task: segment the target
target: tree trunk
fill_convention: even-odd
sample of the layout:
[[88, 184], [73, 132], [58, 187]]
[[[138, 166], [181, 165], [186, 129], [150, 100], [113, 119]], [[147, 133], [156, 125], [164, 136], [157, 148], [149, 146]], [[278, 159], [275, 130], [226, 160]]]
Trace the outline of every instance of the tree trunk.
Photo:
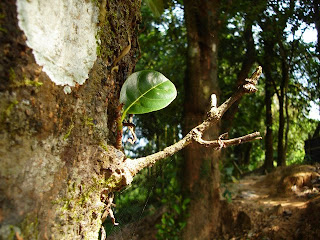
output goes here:
[[279, 120], [278, 141], [278, 154], [277, 165], [280, 166], [286, 166], [286, 147], [287, 143], [283, 140], [287, 140], [287, 134], [289, 130], [288, 125], [286, 130], [285, 128], [286, 118], [289, 120], [289, 116], [288, 113], [285, 117], [284, 112], [287, 111], [288, 106], [286, 101], [287, 97], [287, 92], [289, 80], [289, 64], [287, 63], [288, 59], [287, 60], [287, 55], [283, 46], [280, 44], [281, 63], [282, 63], [281, 73], [282, 75], [280, 87], [280, 93], [278, 97], [279, 101]]
[[264, 168], [268, 171], [272, 170], [274, 168], [273, 161], [273, 134], [272, 127], [273, 123], [272, 108], [272, 87], [270, 83], [270, 79], [267, 68], [266, 70], [265, 68], [266, 77], [265, 84], [265, 95], [266, 115], [266, 126], [265, 147], [266, 151], [265, 153], [265, 157]]
[[[320, 18], [319, 14], [320, 6], [320, 0], [313, 0], [313, 17], [317, 32], [317, 40], [316, 51], [316, 55], [319, 61], [320, 61]], [[318, 79], [317, 83], [317, 87], [319, 90], [320, 82], [320, 67], [318, 67], [317, 71]]]
[[[188, 131], [201, 122], [209, 108], [210, 96], [214, 92], [219, 100], [219, 90], [217, 78], [218, 21], [217, 20], [219, 1], [194, 1], [188, 0], [184, 2], [185, 8], [185, 18], [187, 30], [188, 48], [186, 84], [185, 119], [185, 131]], [[189, 215], [186, 226], [183, 233], [183, 239], [212, 239], [218, 225], [219, 217], [219, 188], [220, 178], [219, 165], [220, 151], [215, 151], [211, 149], [202, 147], [196, 144], [193, 144], [185, 149], [184, 154], [185, 159], [184, 180], [184, 185], [185, 189], [190, 195], [191, 200], [189, 208]], [[210, 139], [216, 139], [219, 133], [219, 128], [216, 126], [206, 133], [205, 138]]]
[[320, 60], [320, 18], [319, 14], [320, 6], [320, 1], [318, 0], [313, 0], [313, 17], [317, 32], [317, 44], [316, 48], [317, 54], [318, 59]]
[[[286, 159], [285, 155], [286, 155], [284, 147], [284, 139], [285, 121], [284, 110], [285, 90], [283, 84], [283, 79], [282, 82], [280, 86], [279, 108], [279, 120], [278, 139], [277, 158], [277, 166], [285, 166], [286, 164]], [[282, 72], [282, 74], [286, 74], [284, 73]]]
[[289, 99], [287, 93], [285, 99], [285, 104], [286, 120], [286, 125], [284, 141], [285, 141], [284, 150], [285, 154], [286, 153], [288, 152], [288, 148], [289, 134], [290, 126], [289, 109]]
[[272, 105], [272, 101], [273, 91], [272, 82], [274, 82], [274, 80], [271, 72], [272, 54], [273, 45], [269, 42], [265, 40], [265, 45], [264, 47], [267, 54], [265, 59], [263, 59], [263, 63], [262, 63], [266, 77], [265, 82], [265, 94], [266, 116], [266, 126], [265, 147], [266, 151], [265, 152], [265, 159], [264, 166], [265, 170], [269, 171], [273, 169], [274, 168], [273, 161], [273, 132], [272, 128], [273, 126]]
[[284, 108], [284, 92], [282, 88], [280, 89], [279, 108], [279, 121], [278, 138], [277, 157], [277, 166], [286, 166], [285, 162], [284, 143], [284, 130], [285, 125]]
[[[123, 153], [113, 147], [116, 137], [115, 120], [117, 116], [118, 102], [120, 88], [125, 79], [134, 70], [137, 45], [136, 34], [137, 25], [140, 20], [140, 0], [96, 1], [50, 1], [35, 1], [17, 0], [18, 9], [14, 0], [1, 1], [0, 42], [0, 156], [0, 239], [8, 240], [13, 239], [98, 239], [103, 213], [112, 197], [112, 187], [117, 180], [108, 178], [117, 170], [114, 166]], [[78, 48], [73, 48], [87, 36], [87, 31], [93, 31], [90, 27], [84, 29], [82, 21], [86, 17], [94, 28], [99, 24], [99, 29], [93, 37], [93, 42], [89, 39]], [[127, 39], [131, 40], [131, 50], [118, 64], [118, 72], [111, 70], [111, 65], [114, 60], [129, 43]], [[45, 41], [47, 34], [39, 35], [46, 23], [52, 27], [47, 35], [54, 34], [60, 27], [67, 26], [70, 31], [65, 31], [61, 34], [54, 35]], [[84, 48], [97, 42], [97, 47], [86, 51], [83, 62], [77, 60]], [[53, 49], [54, 54], [49, 56], [45, 53], [35, 49], [42, 45], [46, 46], [45, 50]], [[96, 56], [84, 76], [82, 73], [90, 60], [89, 56]], [[34, 17], [24, 15], [34, 11], [24, 8], [35, 3]], [[42, 14], [36, 23], [32, 22], [38, 11]], [[62, 41], [54, 41], [63, 35], [67, 38]], [[69, 63], [62, 64], [69, 53]], [[24, 30], [18, 28], [17, 10], [19, 14], [19, 24]], [[32, 45], [33, 40], [38, 44]], [[76, 70], [71, 69], [74, 64]]]

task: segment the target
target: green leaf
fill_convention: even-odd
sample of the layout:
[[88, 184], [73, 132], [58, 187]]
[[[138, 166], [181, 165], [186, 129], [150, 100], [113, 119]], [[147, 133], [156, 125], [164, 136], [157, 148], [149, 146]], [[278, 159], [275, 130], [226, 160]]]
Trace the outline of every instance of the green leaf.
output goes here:
[[176, 203], [175, 205], [174, 203], [173, 208], [177, 213], [178, 214], [180, 215], [181, 213], [180, 205], [179, 207]]
[[120, 103], [124, 104], [122, 117], [121, 122], [125, 118], [126, 114], [141, 114], [156, 111], [166, 107], [176, 98], [177, 94], [176, 88], [173, 83], [162, 74], [158, 72], [151, 70], [144, 70], [132, 74], [128, 78], [123, 85], [120, 94]]
[[164, 10], [164, 5], [163, 0], [146, 0], [146, 2], [148, 6], [152, 12], [155, 16], [156, 17], [160, 17]]

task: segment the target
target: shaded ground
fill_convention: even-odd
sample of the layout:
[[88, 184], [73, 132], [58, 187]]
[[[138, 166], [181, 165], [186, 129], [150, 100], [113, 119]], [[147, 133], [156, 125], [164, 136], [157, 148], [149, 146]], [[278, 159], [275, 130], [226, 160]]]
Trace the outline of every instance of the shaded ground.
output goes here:
[[[221, 218], [222, 222], [220, 235], [213, 238], [219, 240], [245, 240], [249, 239], [270, 240], [313, 240], [320, 239], [320, 165], [314, 166], [306, 165], [279, 168], [266, 176], [248, 176], [235, 183], [228, 184], [221, 192], [227, 191], [232, 195], [229, 195], [229, 203], [225, 201]], [[151, 216], [146, 217], [138, 222], [126, 225], [118, 233], [108, 237], [107, 239], [115, 239], [150, 240], [155, 239], [156, 232], [155, 225], [161, 221], [161, 215], [166, 209], [164, 209]]]
[[156, 224], [160, 223], [163, 212], [164, 213], [165, 209], [160, 209], [159, 211], [154, 214], [150, 216], [147, 216], [136, 222], [128, 224], [124, 226], [118, 231], [117, 231], [110, 236], [107, 237], [107, 240], [155, 240], [156, 236], [157, 230], [155, 226]]
[[[305, 165], [301, 166], [292, 166], [278, 169], [274, 172], [266, 176], [248, 176], [236, 183], [230, 184], [226, 187], [232, 193], [232, 202], [229, 204], [232, 217], [228, 220], [232, 224], [225, 223], [227, 227], [222, 232], [221, 239], [269, 239], [271, 240], [284, 239], [288, 240], [293, 239], [320, 239], [320, 170], [319, 166], [312, 166]], [[228, 225], [233, 227], [233, 229], [228, 229]]]

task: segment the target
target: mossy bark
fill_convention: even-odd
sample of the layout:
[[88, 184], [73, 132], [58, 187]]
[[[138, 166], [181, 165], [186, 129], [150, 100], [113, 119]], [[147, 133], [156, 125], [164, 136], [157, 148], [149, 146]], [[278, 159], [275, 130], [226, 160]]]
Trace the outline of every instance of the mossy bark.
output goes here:
[[[15, 0], [5, 0], [0, 3], [1, 10], [0, 29], [0, 173], [0, 239], [15, 239], [18, 235], [25, 240], [30, 239], [98, 239], [101, 223], [101, 218], [112, 192], [118, 189], [124, 184], [119, 176], [118, 162], [123, 160], [123, 153], [113, 147], [116, 141], [116, 121], [120, 88], [128, 75], [133, 71], [138, 53], [137, 32], [140, 16], [140, 0], [98, 1], [101, 12], [99, 33], [97, 37], [101, 39], [98, 51], [99, 56], [89, 74], [89, 79], [81, 86], [77, 86], [66, 96], [62, 86], [55, 85], [36, 63], [31, 49], [27, 47], [25, 36], [18, 27]], [[131, 50], [118, 64], [120, 70], [111, 72], [110, 66], [128, 44], [128, 34], [131, 40]]]

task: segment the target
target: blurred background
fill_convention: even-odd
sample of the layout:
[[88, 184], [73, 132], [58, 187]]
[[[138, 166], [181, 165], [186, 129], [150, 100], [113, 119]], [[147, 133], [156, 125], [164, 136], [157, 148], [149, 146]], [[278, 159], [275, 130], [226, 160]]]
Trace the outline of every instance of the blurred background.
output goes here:
[[[320, 162], [319, 149], [320, 144], [319, 137], [319, 79], [320, 73], [319, 56], [319, 10], [313, 1], [291, 1], [287, 0], [277, 1], [233, 1], [225, 0], [220, 2], [215, 15], [219, 24], [216, 34], [218, 46], [216, 71], [219, 89], [218, 103], [222, 103], [232, 94], [243, 78], [250, 76], [257, 66], [263, 66], [263, 74], [259, 81], [257, 93], [246, 96], [232, 109], [226, 114], [220, 126], [219, 133], [228, 132], [230, 137], [238, 137], [258, 130], [264, 139], [221, 150], [219, 161], [221, 186], [231, 181], [235, 181], [249, 172], [266, 173], [279, 166], [295, 164]], [[174, 83], [178, 91], [178, 96], [167, 108], [153, 113], [133, 116], [138, 140], [134, 146], [125, 141], [131, 134], [126, 132], [123, 139], [126, 154], [132, 158], [144, 156], [159, 151], [181, 139], [191, 129], [186, 129], [186, 122], [190, 116], [186, 112], [188, 101], [193, 101], [186, 84], [188, 77], [188, 30], [185, 19], [187, 9], [182, 0], [169, 0], [165, 1], [142, 1], [142, 21], [139, 40], [141, 51], [137, 56], [139, 60], [135, 70], [152, 69], [161, 72]], [[156, 226], [158, 239], [179, 239], [179, 232], [185, 227], [188, 214], [188, 206], [191, 200], [186, 194], [183, 186], [185, 171], [185, 152], [180, 152], [157, 163], [152, 167], [145, 169], [136, 176], [132, 185], [117, 195], [115, 199], [116, 206], [115, 215], [120, 227], [113, 227], [109, 221], [105, 222], [108, 235], [116, 231], [121, 231], [121, 226], [137, 221], [148, 215], [160, 214], [162, 220]], [[223, 192], [227, 198], [228, 192]]]

